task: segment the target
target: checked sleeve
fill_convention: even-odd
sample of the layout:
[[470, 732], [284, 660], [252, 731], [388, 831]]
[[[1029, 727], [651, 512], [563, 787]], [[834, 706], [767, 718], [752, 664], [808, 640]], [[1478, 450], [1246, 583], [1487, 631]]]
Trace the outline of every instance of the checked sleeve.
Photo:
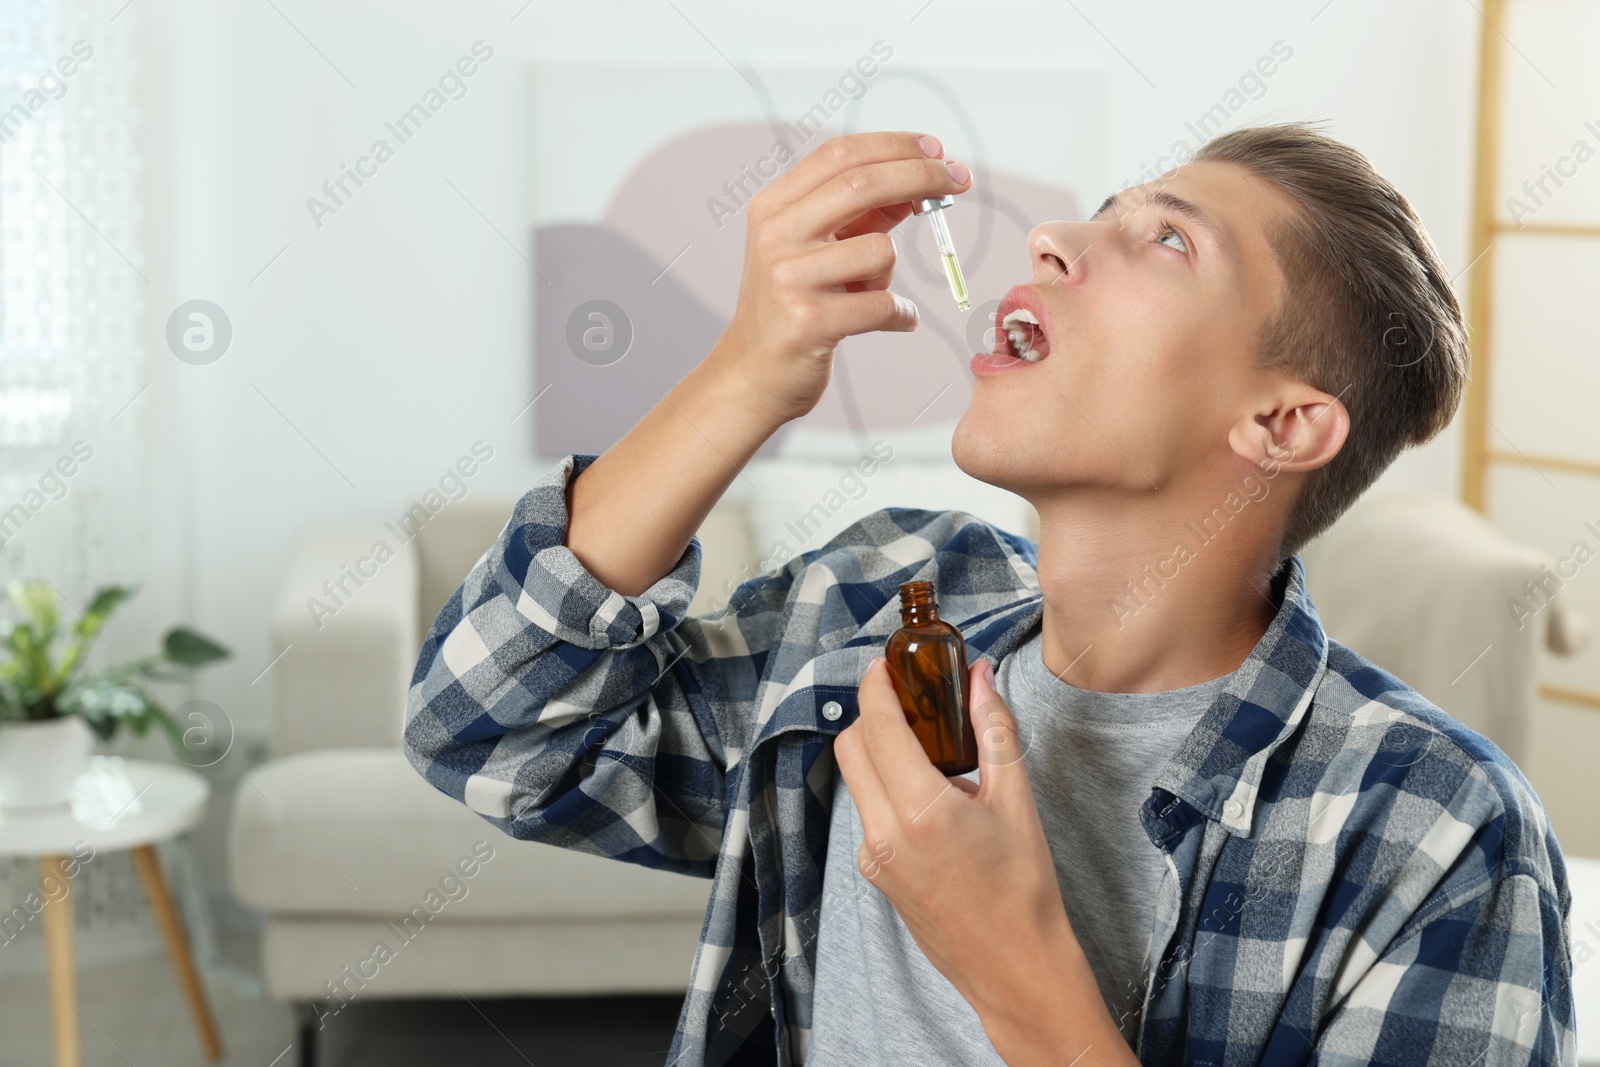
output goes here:
[[1445, 903], [1397, 939], [1365, 972], [1319, 1033], [1313, 1062], [1326, 1067], [1376, 1063], [1420, 1067], [1470, 1064], [1479, 1067], [1574, 1064], [1576, 1056], [1569, 942], [1562, 905], [1529, 873], [1501, 868], [1464, 898]]
[[685, 619], [700, 578], [701, 543], [695, 536], [670, 571], [637, 596], [624, 596], [600, 582], [565, 545], [569, 521], [565, 489], [598, 455], [574, 452], [520, 499], [496, 543], [479, 559], [428, 629], [408, 692], [403, 747], [409, 760], [426, 779], [514, 837], [698, 876], [712, 876], [724, 824], [727, 770], [738, 754], [756, 676], [754, 634], [772, 630], [784, 594], [766, 577], [745, 582], [720, 612]]

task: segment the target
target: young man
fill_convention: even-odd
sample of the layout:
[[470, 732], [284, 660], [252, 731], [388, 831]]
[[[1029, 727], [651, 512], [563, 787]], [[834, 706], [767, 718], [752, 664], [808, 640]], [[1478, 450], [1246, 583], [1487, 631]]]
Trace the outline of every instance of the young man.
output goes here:
[[[919, 198], [967, 191], [971, 176], [929, 135], [873, 132], [830, 140], [753, 198], [738, 311], [713, 352], [604, 455], [570, 454], [527, 496], [428, 632], [409, 694], [405, 750], [427, 779], [512, 835], [715, 880], [670, 1062], [675, 1065], [1056, 1064], [1512, 1064], [1573, 1061], [1565, 867], [1537, 797], [1505, 755], [1395, 679], [1324, 636], [1296, 551], [1333, 521], [1406, 446], [1428, 440], [1451, 419], [1466, 371], [1465, 337], [1447, 273], [1408, 203], [1352, 149], [1293, 124], [1228, 133], [1165, 179], [1117, 194], [1088, 222], [1043, 222], [1028, 235], [1032, 276], [1001, 303], [1036, 320], [974, 358], [974, 393], [952, 444], [962, 470], [1028, 498], [1042, 520], [1038, 545], [962, 512], [885, 508], [736, 592], [722, 612], [684, 618], [700, 576], [699, 524], [763, 440], [822, 396], [840, 339], [866, 330], [915, 328], [916, 308], [889, 292], [896, 252], [886, 234]], [[980, 769], [945, 779], [916, 744], [878, 657], [899, 621], [899, 584], [927, 577], [967, 643]]]

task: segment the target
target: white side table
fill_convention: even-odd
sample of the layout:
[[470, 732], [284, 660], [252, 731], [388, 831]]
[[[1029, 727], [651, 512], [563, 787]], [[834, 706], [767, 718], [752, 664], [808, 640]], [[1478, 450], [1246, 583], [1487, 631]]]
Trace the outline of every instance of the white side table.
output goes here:
[[40, 864], [43, 926], [47, 958], [47, 978], [53, 990], [51, 1001], [56, 1067], [80, 1067], [81, 1057], [70, 882], [85, 863], [104, 850], [129, 850], [207, 1055], [213, 1062], [223, 1055], [221, 1040], [190, 952], [188, 941], [166, 884], [154, 845], [192, 830], [201, 820], [211, 787], [202, 776], [185, 767], [149, 761], [96, 756], [74, 784], [70, 807], [34, 813], [0, 809], [0, 855], [35, 856]]

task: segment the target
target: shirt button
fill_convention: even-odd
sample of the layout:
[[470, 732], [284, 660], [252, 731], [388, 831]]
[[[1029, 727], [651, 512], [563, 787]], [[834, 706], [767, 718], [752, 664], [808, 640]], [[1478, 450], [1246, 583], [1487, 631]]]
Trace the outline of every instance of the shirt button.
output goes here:
[[1236, 801], [1230, 801], [1225, 804], [1224, 811], [1229, 818], [1237, 819], [1243, 814], [1244, 808], [1240, 802]]
[[836, 701], [830, 700], [823, 705], [821, 710], [824, 717], [831, 721], [837, 720], [841, 717], [843, 710], [842, 705]]

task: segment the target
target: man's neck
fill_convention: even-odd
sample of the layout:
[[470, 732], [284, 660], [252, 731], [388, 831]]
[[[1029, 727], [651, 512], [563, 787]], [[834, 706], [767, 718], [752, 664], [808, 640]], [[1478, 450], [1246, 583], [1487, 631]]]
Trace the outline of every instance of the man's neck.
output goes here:
[[[1105, 499], [1037, 502], [1041, 522], [1038, 574], [1044, 598], [1042, 633], [1044, 664], [1059, 678], [1078, 688], [1109, 692], [1155, 692], [1191, 686], [1232, 672], [1246, 659], [1276, 614], [1281, 593], [1272, 588], [1281, 518], [1266, 507], [1234, 497], [1234, 507], [1185, 506], [1145, 499], [1108, 510]], [[1225, 499], [1219, 494], [1198, 494], [1199, 499]]]

